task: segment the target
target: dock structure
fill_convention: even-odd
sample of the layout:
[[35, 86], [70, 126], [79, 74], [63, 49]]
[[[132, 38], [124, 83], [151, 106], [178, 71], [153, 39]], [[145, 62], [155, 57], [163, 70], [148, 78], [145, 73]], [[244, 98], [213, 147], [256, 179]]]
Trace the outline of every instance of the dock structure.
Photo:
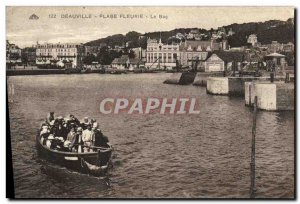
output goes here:
[[194, 81], [196, 74], [196, 72], [183, 72], [181, 73], [173, 73], [169, 78], [164, 81], [165, 84], [174, 84], [185, 85], [192, 84]]
[[257, 96], [257, 108], [262, 110], [273, 111], [279, 111], [294, 110], [294, 96], [295, 94], [294, 83], [285, 83], [282, 81], [273, 83], [268, 81], [255, 81], [251, 82], [245, 82], [245, 105], [249, 106], [253, 106], [255, 96]]
[[224, 73], [222, 72], [217, 72], [213, 73], [209, 72], [198, 72], [196, 75], [195, 79], [193, 83], [194, 86], [201, 86], [206, 87], [207, 85], [207, 79], [210, 77], [215, 77], [220, 76], [218, 77], [224, 76]]
[[217, 95], [239, 96], [244, 96], [245, 92], [245, 82], [253, 81], [256, 80], [265, 81], [269, 79], [269, 77], [209, 77], [207, 80], [207, 92], [208, 94]]

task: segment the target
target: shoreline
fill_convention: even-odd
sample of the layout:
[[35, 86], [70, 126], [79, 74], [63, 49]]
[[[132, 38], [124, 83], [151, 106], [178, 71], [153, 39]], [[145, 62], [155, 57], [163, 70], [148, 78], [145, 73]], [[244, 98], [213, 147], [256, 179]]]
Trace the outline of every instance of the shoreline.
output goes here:
[[[61, 74], [90, 74], [94, 73], [103, 74], [117, 74], [115, 75], [124, 74], [131, 74], [158, 73], [176, 73], [174, 72], [169, 72], [161, 70], [153, 70], [141, 72], [139, 70], [138, 72], [132, 71], [116, 70], [116, 72], [111, 71], [113, 70], [108, 70], [104, 71], [99, 69], [100, 70], [90, 70], [86, 71], [76, 70], [54, 69], [17, 69], [13, 70], [6, 70], [6, 76], [14, 76], [33, 75], [42, 75]], [[183, 73], [181, 72], [180, 72], [178, 73]]]

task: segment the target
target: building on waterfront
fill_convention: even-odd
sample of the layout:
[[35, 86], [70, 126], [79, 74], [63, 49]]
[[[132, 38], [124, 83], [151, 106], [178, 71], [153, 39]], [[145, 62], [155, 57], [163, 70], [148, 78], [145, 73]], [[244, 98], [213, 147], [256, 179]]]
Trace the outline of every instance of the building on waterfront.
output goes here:
[[208, 52], [212, 52], [218, 50], [226, 50], [228, 45], [226, 40], [222, 40], [220, 43], [214, 40], [201, 41], [195, 40], [185, 40], [183, 43], [167, 45], [169, 44], [163, 44], [160, 39], [158, 43], [156, 39], [148, 39], [147, 43], [146, 58], [146, 67], [153, 68], [158, 68], [162, 69], [166, 67], [168, 68], [172, 67], [176, 67], [176, 60], [183, 66], [192, 66], [193, 60], [199, 60], [197, 69], [204, 69], [204, 61], [206, 60]]
[[95, 56], [97, 56], [100, 51], [101, 48], [106, 46], [106, 43], [102, 43], [98, 46], [87, 46], [89, 45], [84, 46], [85, 50], [85, 56], [91, 55], [91, 54]]
[[183, 67], [187, 67], [187, 66], [191, 67], [194, 61], [199, 59], [197, 69], [199, 70], [204, 69], [204, 62], [207, 58], [208, 54], [208, 52], [210, 52], [215, 48], [219, 49], [211, 42], [207, 41], [192, 41], [188, 40], [186, 41], [180, 45], [180, 62]]
[[292, 42], [286, 43], [288, 44], [280, 43], [277, 41], [272, 41], [271, 44], [269, 44], [263, 45], [269, 49], [267, 50], [271, 53], [280, 52], [294, 52], [294, 44]]
[[6, 63], [9, 64], [21, 64], [22, 62], [21, 58], [22, 52], [20, 48], [16, 45], [11, 43], [8, 42], [10, 41], [6, 41]]
[[265, 57], [266, 62], [267, 66], [267, 70], [272, 71], [279, 72], [283, 71], [287, 68], [286, 57], [287, 56], [277, 53], [273, 53], [266, 56]]
[[285, 52], [294, 52], [294, 44], [291, 42], [290, 42], [286, 44], [282, 44], [282, 51]]
[[249, 35], [249, 36], [247, 40], [247, 44], [248, 43], [252, 44], [252, 46], [256, 46], [257, 42], [258, 42], [257, 37], [257, 35], [256, 34], [253, 34]]
[[142, 63], [140, 59], [136, 58], [129, 58], [128, 55], [123, 55], [119, 58], [116, 58], [112, 61], [111, 66], [113, 68], [121, 70], [125, 70], [126, 69], [131, 71], [136, 68], [138, 68], [141, 63]]
[[85, 50], [83, 45], [81, 44], [60, 44], [62, 43], [55, 44], [51, 44], [47, 43], [49, 44], [37, 44], [36, 49], [36, 65], [39, 66], [45, 66], [52, 65], [56, 66], [63, 67], [67, 64], [70, 64], [72, 68], [80, 68], [84, 65], [82, 61], [84, 56]]
[[188, 34], [186, 38], [192, 40], [190, 39], [194, 39], [200, 37], [200, 34], [198, 29], [192, 29]]
[[236, 70], [236, 71], [241, 69], [242, 62], [243, 62], [245, 58], [245, 54], [243, 52], [223, 51], [215, 51], [210, 53], [206, 61], [205, 62], [205, 72], [216, 72], [223, 71]]
[[170, 45], [162, 43], [161, 39], [158, 41], [154, 39], [149, 38], [147, 41], [146, 57], [146, 61], [145, 66], [151, 69], [162, 69], [165, 67], [176, 67], [176, 59], [180, 59], [180, 55], [179, 44], [170, 44]]

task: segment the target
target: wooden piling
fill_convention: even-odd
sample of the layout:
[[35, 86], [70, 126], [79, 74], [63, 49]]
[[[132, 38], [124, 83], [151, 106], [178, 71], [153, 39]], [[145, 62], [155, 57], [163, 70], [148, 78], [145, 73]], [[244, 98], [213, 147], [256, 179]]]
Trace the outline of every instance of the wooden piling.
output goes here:
[[251, 171], [251, 177], [250, 194], [250, 198], [255, 198], [255, 190], [256, 192], [255, 185], [255, 146], [256, 128], [256, 124], [257, 106], [257, 96], [255, 96], [254, 101], [253, 108], [254, 106], [253, 113], [253, 120], [252, 133], [252, 137], [251, 154], [251, 161], [250, 165]]
[[251, 103], [251, 83], [249, 86], [249, 106], [253, 105]]
[[270, 82], [273, 83], [274, 83], [274, 73], [270, 73]]
[[289, 73], [286, 73], [285, 82], [285, 83], [289, 83], [290, 82], [290, 78]]

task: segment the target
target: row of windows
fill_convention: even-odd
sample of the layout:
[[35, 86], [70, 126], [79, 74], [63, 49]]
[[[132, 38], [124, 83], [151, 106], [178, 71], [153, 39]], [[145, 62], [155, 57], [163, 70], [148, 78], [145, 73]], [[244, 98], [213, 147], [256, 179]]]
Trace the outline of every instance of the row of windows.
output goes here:
[[[76, 56], [76, 54], [74, 53], [57, 53], [57, 56]], [[52, 56], [52, 54], [50, 53], [37, 53], [37, 56]]]
[[179, 49], [176, 47], [171, 47], [167, 48], [163, 47], [162, 48], [160, 47], [156, 48], [158, 47], [153, 48], [149, 47], [146, 49], [149, 51], [163, 50], [175, 50]]
[[[153, 58], [151, 57], [157, 58], [159, 55], [160, 58], [164, 57], [165, 59], [168, 55], [168, 58], [172, 58], [172, 55], [174, 58], [173, 53], [163, 53], [165, 54], [161, 53], [148, 53], [147, 57]], [[178, 53], [174, 53], [177, 54], [178, 57], [180, 55]]]
[[38, 45], [37, 48], [76, 48], [76, 45]]
[[37, 52], [50, 52], [54, 51], [59, 52], [74, 52], [77, 50], [74, 48], [70, 48], [68, 49], [37, 49]]

